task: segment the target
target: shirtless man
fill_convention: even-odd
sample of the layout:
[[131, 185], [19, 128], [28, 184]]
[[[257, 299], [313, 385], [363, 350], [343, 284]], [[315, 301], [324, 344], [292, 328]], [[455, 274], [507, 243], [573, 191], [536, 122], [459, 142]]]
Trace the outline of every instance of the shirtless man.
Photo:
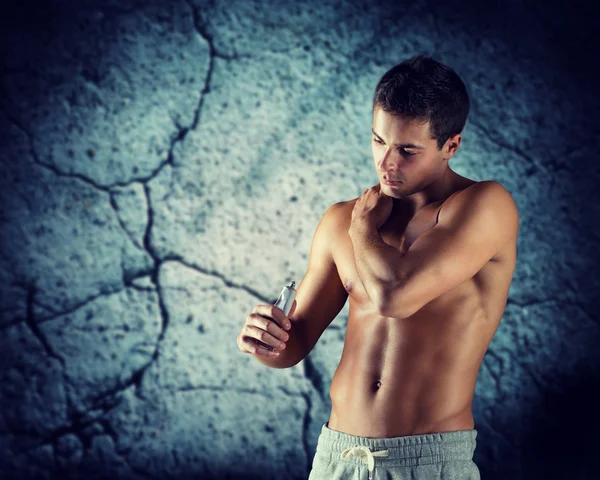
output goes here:
[[[272, 305], [256, 305], [237, 338], [238, 347], [269, 367], [288, 368], [306, 357], [350, 297], [348, 324], [342, 355], [330, 388], [332, 407], [329, 421], [323, 425], [309, 480], [354, 478], [419, 479], [480, 479], [479, 469], [472, 460], [477, 441], [472, 404], [478, 370], [504, 311], [515, 266], [519, 216], [511, 194], [496, 181], [473, 181], [452, 171], [447, 163], [459, 147], [470, 104], [465, 85], [452, 69], [428, 57], [416, 56], [390, 69], [379, 81], [373, 101], [372, 152], [379, 183], [364, 192], [359, 198], [329, 206], [316, 228], [307, 271], [297, 289], [296, 300], [288, 316]], [[256, 343], [256, 339], [276, 348], [272, 352]]]

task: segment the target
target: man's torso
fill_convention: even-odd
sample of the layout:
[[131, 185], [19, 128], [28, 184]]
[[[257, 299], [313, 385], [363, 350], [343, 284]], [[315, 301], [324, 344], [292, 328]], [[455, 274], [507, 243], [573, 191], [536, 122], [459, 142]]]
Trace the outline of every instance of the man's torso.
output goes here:
[[[347, 233], [355, 200], [350, 200], [341, 210], [340, 228], [333, 243], [332, 252], [339, 276], [349, 295], [349, 315], [343, 352], [330, 387], [332, 406], [329, 428], [364, 437], [387, 437], [469, 429], [473, 429], [472, 400], [479, 367], [503, 314], [516, 261], [516, 242], [511, 242], [482, 268], [474, 277], [430, 302], [412, 316], [402, 319], [383, 317], [377, 313], [365, 290], [357, 273], [351, 240]], [[467, 179], [444, 200], [426, 205], [411, 218], [394, 225], [385, 224], [379, 231], [384, 242], [405, 252], [418, 237], [435, 226], [438, 214], [452, 208], [451, 197], [456, 197], [465, 188], [476, 182]]]

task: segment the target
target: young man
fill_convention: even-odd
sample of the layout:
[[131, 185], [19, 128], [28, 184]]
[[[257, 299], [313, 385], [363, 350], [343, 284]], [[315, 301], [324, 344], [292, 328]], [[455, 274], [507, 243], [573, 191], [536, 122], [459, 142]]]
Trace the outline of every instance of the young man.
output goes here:
[[[309, 480], [379, 477], [389, 479], [480, 479], [479, 469], [472, 460], [476, 444], [472, 402], [477, 375], [485, 353], [503, 315], [516, 262], [516, 243], [519, 227], [519, 215], [511, 194], [495, 181], [473, 181], [454, 172], [447, 163], [461, 145], [461, 134], [470, 108], [466, 86], [453, 70], [429, 57], [416, 56], [388, 70], [377, 84], [373, 102], [372, 149], [378, 184], [364, 191], [360, 198], [334, 204], [326, 212], [316, 229], [306, 274], [297, 289], [296, 301], [288, 316], [271, 305], [256, 305], [237, 339], [238, 347], [272, 368], [286, 368], [303, 360], [350, 297], [350, 308], [343, 353], [330, 388], [332, 408], [329, 420], [322, 426]], [[274, 347], [274, 352], [257, 344], [257, 340]]]

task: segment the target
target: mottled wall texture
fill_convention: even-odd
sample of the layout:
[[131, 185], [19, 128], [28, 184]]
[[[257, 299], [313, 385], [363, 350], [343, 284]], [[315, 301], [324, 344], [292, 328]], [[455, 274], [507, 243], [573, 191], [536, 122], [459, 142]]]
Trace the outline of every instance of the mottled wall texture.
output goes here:
[[236, 336], [256, 303], [272, 303], [285, 283], [302, 281], [316, 224], [330, 204], [355, 197], [377, 182], [370, 149], [371, 99], [377, 81], [388, 68], [420, 52], [454, 67], [469, 89], [472, 107], [452, 168], [471, 179], [500, 181], [515, 197], [521, 216], [518, 262], [505, 314], [480, 369], [473, 408], [478, 436], [475, 458], [484, 479], [592, 479], [600, 445], [600, 346], [599, 299], [600, 183], [597, 59], [593, 9], [572, 1], [561, 7], [545, 2], [460, 2], [439, 4], [431, 0], [378, 3], [370, 1], [116, 0], [10, 1], [0, 7], [0, 479], [306, 479], [320, 430], [330, 411], [329, 385], [340, 358], [348, 315], [347, 304], [305, 360], [290, 369], [270, 369], [237, 349]]

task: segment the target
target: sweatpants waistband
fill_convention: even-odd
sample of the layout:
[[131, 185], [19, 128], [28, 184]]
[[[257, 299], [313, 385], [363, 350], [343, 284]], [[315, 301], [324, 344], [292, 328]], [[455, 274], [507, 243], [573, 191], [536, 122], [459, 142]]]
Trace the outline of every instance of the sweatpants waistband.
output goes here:
[[410, 466], [432, 464], [457, 460], [472, 460], [476, 446], [477, 429], [463, 430], [383, 438], [361, 437], [330, 429], [327, 422], [322, 426], [321, 433], [318, 439], [317, 450], [322, 454], [329, 454], [333, 457], [339, 457], [342, 452], [355, 447], [366, 447], [374, 453], [383, 450], [388, 451], [385, 456], [377, 458], [377, 462], [388, 466]]

